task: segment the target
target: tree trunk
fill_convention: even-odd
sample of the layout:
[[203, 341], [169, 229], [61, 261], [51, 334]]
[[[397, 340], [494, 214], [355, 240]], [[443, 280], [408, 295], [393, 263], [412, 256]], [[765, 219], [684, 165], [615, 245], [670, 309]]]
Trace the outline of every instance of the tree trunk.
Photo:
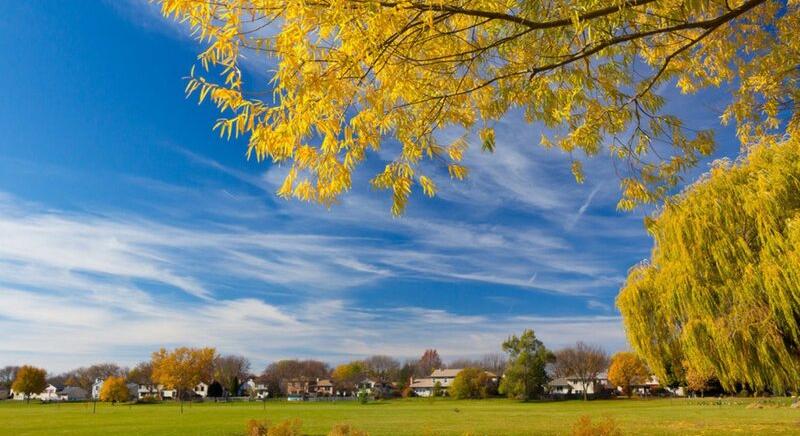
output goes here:
[[584, 401], [588, 401], [587, 387], [587, 383], [584, 381], [583, 383], [582, 381], [583, 391], [583, 397]]

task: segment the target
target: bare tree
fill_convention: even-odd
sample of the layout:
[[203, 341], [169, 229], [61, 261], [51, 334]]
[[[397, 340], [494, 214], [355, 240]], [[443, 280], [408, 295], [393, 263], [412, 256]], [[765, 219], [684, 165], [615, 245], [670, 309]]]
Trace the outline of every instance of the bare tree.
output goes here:
[[505, 355], [501, 353], [489, 353], [478, 359], [463, 358], [454, 360], [448, 363], [447, 367], [452, 369], [473, 368], [479, 368], [493, 373], [499, 376], [503, 373], [507, 364], [507, 359]]
[[383, 382], [391, 380], [395, 378], [400, 368], [400, 362], [394, 358], [386, 355], [374, 355], [363, 360], [363, 363], [369, 375], [378, 379]]
[[490, 353], [483, 356], [480, 361], [481, 363], [480, 367], [497, 375], [500, 376], [505, 372], [505, 369], [508, 363], [508, 359], [504, 354], [500, 353]]
[[577, 379], [583, 388], [583, 395], [584, 401], [588, 399], [587, 389], [590, 384], [595, 382], [599, 373], [607, 369], [609, 364], [609, 356], [601, 347], [589, 345], [582, 342], [578, 342], [574, 346], [563, 349], [555, 353], [556, 360], [555, 365], [555, 372], [557, 376]]
[[127, 369], [113, 363], [101, 363], [86, 367], [81, 367], [67, 372], [58, 376], [59, 379], [63, 378], [65, 384], [81, 387], [83, 390], [91, 391], [92, 386], [96, 379], [104, 380], [111, 376], [116, 376], [125, 377], [127, 374]]
[[441, 359], [436, 349], [427, 349], [423, 354], [419, 361], [418, 366], [419, 375], [426, 376], [430, 376], [433, 370], [443, 368], [443, 364]]
[[132, 368], [128, 373], [128, 381], [142, 385], [149, 385], [153, 384], [152, 379], [152, 361], [139, 362], [134, 368]]
[[235, 355], [224, 355], [217, 357], [214, 361], [214, 376], [221, 385], [227, 389], [230, 394], [235, 396], [242, 381], [247, 378], [250, 371], [250, 362], [246, 357]]
[[451, 369], [476, 368], [483, 368], [482, 363], [478, 360], [466, 358], [460, 358], [449, 362], [446, 366]]
[[302, 361], [301, 360], [283, 360], [272, 363], [265, 370], [262, 375], [262, 379], [271, 386], [279, 388], [281, 392], [285, 393], [287, 382], [292, 379], [303, 378], [313, 379], [329, 377], [331, 371], [329, 365], [323, 362], [314, 360], [306, 360]]
[[17, 371], [19, 370], [19, 366], [6, 366], [0, 369], [0, 387], [9, 388], [12, 384], [16, 376]]

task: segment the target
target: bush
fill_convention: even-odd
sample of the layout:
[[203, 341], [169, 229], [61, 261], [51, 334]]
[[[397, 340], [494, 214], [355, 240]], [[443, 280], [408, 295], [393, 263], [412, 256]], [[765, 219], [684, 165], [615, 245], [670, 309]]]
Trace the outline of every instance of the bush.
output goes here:
[[302, 422], [300, 419], [294, 418], [296, 419], [283, 421], [273, 426], [266, 421], [260, 421], [252, 419], [246, 422], [246, 436], [302, 436]]
[[487, 398], [489, 395], [491, 380], [484, 370], [477, 368], [463, 368], [456, 377], [450, 389], [450, 395], [458, 399], [470, 399]]
[[592, 423], [591, 417], [584, 415], [579, 418], [577, 422], [573, 425], [572, 434], [574, 436], [619, 436], [623, 434], [617, 423], [611, 418], [607, 418], [596, 424]]
[[328, 434], [328, 436], [369, 436], [369, 433], [367, 432], [353, 427], [348, 424], [336, 424], [333, 428]]

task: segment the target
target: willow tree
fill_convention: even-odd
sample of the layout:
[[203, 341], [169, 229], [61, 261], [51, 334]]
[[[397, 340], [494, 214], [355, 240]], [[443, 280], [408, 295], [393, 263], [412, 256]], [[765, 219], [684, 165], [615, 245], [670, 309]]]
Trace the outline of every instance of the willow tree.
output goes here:
[[787, 140], [767, 141], [753, 147], [738, 163], [719, 162], [707, 176], [667, 203], [659, 213], [646, 223], [655, 243], [650, 260], [632, 270], [617, 300], [632, 344], [660, 377], [667, 377], [670, 368], [689, 367], [715, 375], [727, 390], [743, 384], [755, 391], [769, 389], [777, 392], [800, 389], [800, 131]]
[[[289, 169], [278, 194], [329, 205], [351, 187], [353, 170], [373, 152], [386, 147], [395, 158], [371, 178], [372, 186], [393, 192], [393, 213], [401, 214], [415, 185], [430, 197], [437, 193], [433, 175], [448, 173], [454, 179], [464, 179], [469, 170], [460, 162], [470, 142], [478, 142], [487, 152], [495, 149], [494, 124], [510, 111], [522, 112], [527, 122], [547, 126], [546, 133], [530, 142], [569, 153], [576, 180], [583, 181], [581, 162], [585, 157], [610, 152], [622, 183], [621, 209], [661, 199], [678, 184], [684, 171], [713, 150], [714, 139], [711, 131], [692, 131], [677, 117], [664, 110], [665, 100], [657, 91], [674, 83], [683, 94], [727, 84], [733, 91], [722, 121], [737, 123], [739, 136], [746, 143], [783, 131], [782, 119], [798, 124], [794, 109], [799, 44], [798, 0], [447, 0], [161, 0], [163, 14], [187, 23], [204, 46], [186, 90], [215, 103], [223, 115], [215, 126], [223, 136], [244, 136], [249, 139], [248, 156], [285, 164]], [[438, 132], [444, 128], [464, 134], [454, 141], [444, 141]], [[261, 71], [259, 75], [243, 67], [245, 62]]]

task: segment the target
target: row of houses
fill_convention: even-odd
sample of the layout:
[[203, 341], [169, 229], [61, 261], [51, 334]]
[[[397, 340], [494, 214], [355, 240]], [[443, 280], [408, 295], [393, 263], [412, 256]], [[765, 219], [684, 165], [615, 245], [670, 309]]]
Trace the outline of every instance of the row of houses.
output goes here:
[[[573, 395], [582, 396], [584, 388], [582, 381], [577, 377], [561, 377], [553, 380], [548, 383], [548, 391], [551, 396], [562, 396]], [[655, 375], [651, 375], [642, 383], [636, 384], [631, 387], [634, 394], [645, 396], [661, 390], [671, 395], [678, 396], [685, 396], [686, 392], [683, 387], [673, 388], [663, 387], [658, 379]], [[586, 384], [586, 395], [593, 396], [614, 393], [622, 393], [622, 387], [615, 387], [609, 381], [606, 373], [600, 373], [595, 379]]]
[[[80, 401], [89, 399], [89, 394], [83, 388], [72, 386], [56, 386], [49, 383], [41, 393], [31, 395], [30, 399], [45, 401]], [[22, 392], [15, 392], [12, 388], [8, 395], [10, 399], [19, 400], [24, 400], [28, 399]]]
[[[351, 397], [362, 391], [371, 396], [388, 397], [398, 394], [398, 386], [394, 383], [383, 382], [367, 378], [356, 384], [352, 390], [337, 388], [331, 379], [307, 378], [288, 380], [286, 387], [287, 394], [290, 399], [303, 399], [309, 397]], [[225, 395], [247, 397], [261, 400], [269, 396], [268, 385], [251, 378], [239, 386], [238, 391], [234, 393], [226, 392], [218, 382], [213, 381], [209, 384], [201, 381], [188, 395], [197, 398], [204, 398]], [[421, 397], [431, 397], [439, 390], [441, 395], [448, 395], [448, 391], [455, 379], [462, 369], [435, 369], [430, 376], [411, 380], [409, 386], [414, 395]], [[90, 399], [99, 399], [104, 380], [97, 379], [92, 386], [90, 394], [78, 387], [60, 387], [49, 384], [42, 393], [31, 395], [31, 399], [46, 401], [77, 401]], [[128, 387], [132, 400], [149, 398], [176, 399], [179, 393], [174, 389], [168, 389], [161, 385], [150, 385], [129, 383]], [[555, 378], [547, 384], [547, 391], [553, 396], [583, 395], [584, 385], [578, 377]], [[602, 373], [586, 385], [586, 395], [595, 396], [612, 393], [615, 389], [608, 379], [606, 373]], [[660, 387], [659, 379], [652, 375], [644, 383], [634, 386], [634, 392], [640, 395], [646, 395]], [[496, 374], [486, 371], [486, 375], [495, 386], [499, 385], [499, 378]], [[685, 394], [683, 388], [667, 389], [670, 394], [681, 396]], [[18, 400], [26, 399], [24, 394], [11, 391], [11, 398]]]
[[[411, 381], [410, 387], [416, 396], [425, 397], [432, 396], [437, 388], [441, 390], [440, 395], [448, 395], [448, 391], [461, 369], [436, 369], [431, 376]], [[584, 385], [579, 377], [561, 377], [550, 381], [545, 389], [553, 397], [576, 395], [581, 397], [584, 393]], [[621, 388], [616, 387], [610, 383], [606, 373], [600, 373], [592, 380], [585, 384], [586, 395], [592, 396], [609, 395], [616, 392], [621, 392]], [[654, 374], [642, 383], [633, 386], [634, 393], [640, 395], [648, 395], [661, 388], [670, 395], [683, 396], [687, 393], [683, 387], [674, 388], [662, 387], [658, 379]], [[498, 376], [486, 370], [486, 374], [496, 387], [499, 383]]]
[[290, 380], [286, 383], [286, 392], [290, 399], [309, 397], [351, 397], [362, 391], [371, 396], [385, 397], [390, 396], [399, 389], [397, 384], [366, 378], [355, 384], [350, 388], [345, 388], [338, 386], [330, 379], [310, 378], [299, 378]]
[[[89, 392], [79, 387], [69, 386], [57, 386], [49, 383], [41, 393], [31, 395], [30, 399], [50, 402], [55, 401], [79, 401], [91, 399], [99, 400], [104, 380], [96, 379]], [[127, 385], [131, 400], [150, 398], [171, 399], [177, 398], [178, 392], [174, 389], [168, 389], [161, 385], [129, 383]], [[269, 391], [266, 385], [258, 382], [251, 378], [241, 384], [237, 392], [228, 394], [232, 396], [251, 396], [258, 399], [262, 399], [268, 397]], [[207, 398], [212, 389], [212, 385], [219, 382], [206, 383], [202, 381], [191, 391], [190, 395], [197, 398]], [[16, 400], [23, 400], [28, 399], [23, 392], [16, 392], [12, 389], [9, 393], [9, 398]], [[220, 385], [218, 392], [224, 391]]]

